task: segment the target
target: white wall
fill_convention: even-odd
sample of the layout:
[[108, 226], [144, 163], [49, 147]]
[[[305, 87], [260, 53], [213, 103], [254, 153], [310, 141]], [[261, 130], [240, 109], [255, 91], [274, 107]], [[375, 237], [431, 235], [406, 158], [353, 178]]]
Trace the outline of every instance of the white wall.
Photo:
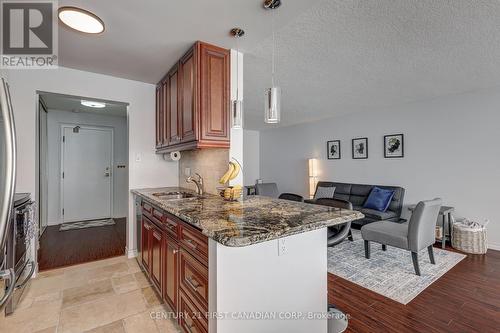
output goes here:
[[244, 171], [244, 185], [251, 185], [255, 184], [256, 180], [260, 178], [260, 135], [258, 131], [250, 130], [243, 130], [243, 158], [245, 162]]
[[[269, 130], [261, 132], [261, 177], [266, 181], [277, 181], [280, 192], [294, 192], [308, 196], [307, 159], [311, 157], [319, 158], [320, 180], [326, 180], [373, 184], [401, 185], [406, 189], [405, 204], [413, 204], [420, 200], [442, 197], [445, 204], [456, 207], [456, 216], [484, 219], [490, 219], [489, 232], [490, 247], [500, 249], [500, 212], [497, 207], [500, 195], [500, 89], [451, 96], [380, 111], [368, 110], [359, 113], [296, 126]], [[383, 159], [383, 135], [405, 133], [405, 157], [401, 159]], [[351, 155], [351, 139], [357, 137], [369, 137], [369, 160], [352, 160]], [[342, 160], [326, 160], [326, 141], [341, 139]]]
[[[113, 217], [117, 218], [127, 216], [128, 207], [128, 153], [127, 130], [127, 121], [126, 117], [109, 116], [97, 114], [85, 113], [74, 113], [70, 111], [49, 110], [48, 115], [48, 225], [56, 225], [63, 222], [61, 212], [62, 208], [60, 204], [61, 176], [61, 125], [66, 124], [109, 127], [113, 128], [114, 138], [113, 156], [114, 160], [114, 167], [112, 171], [113, 179]], [[126, 165], [127, 168], [117, 168], [118, 165]]]
[[[155, 154], [155, 85], [61, 67], [57, 69], [48, 70], [8, 70], [8, 76], [11, 88], [11, 94], [17, 130], [18, 148], [18, 166], [17, 191], [35, 194], [36, 112], [36, 90], [129, 103], [128, 114], [129, 148], [129, 188], [153, 187], [157, 186], [178, 185], [178, 163], [167, 163]], [[127, 231], [129, 254], [136, 248], [133, 223], [129, 223], [129, 227]], [[128, 215], [128, 220], [133, 217], [134, 207], [132, 195], [128, 194], [129, 198]]]

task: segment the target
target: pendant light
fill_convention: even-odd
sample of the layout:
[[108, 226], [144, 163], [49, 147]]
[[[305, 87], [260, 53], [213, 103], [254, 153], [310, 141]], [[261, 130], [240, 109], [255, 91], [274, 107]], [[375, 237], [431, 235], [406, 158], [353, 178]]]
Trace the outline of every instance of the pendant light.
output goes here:
[[269, 10], [273, 10], [272, 15], [272, 78], [271, 87], [266, 89], [265, 94], [265, 123], [275, 124], [280, 122], [281, 104], [281, 88], [275, 84], [275, 74], [276, 70], [275, 57], [276, 40], [275, 38], [274, 15], [274, 9], [278, 8], [281, 4], [281, 0], [264, 0], [264, 8]]
[[236, 49], [237, 53], [236, 55], [237, 59], [236, 68], [236, 98], [231, 102], [232, 124], [232, 129], [243, 129], [243, 100], [240, 98], [239, 89], [240, 84], [239, 79], [239, 59], [240, 57], [238, 40], [246, 33], [240, 28], [233, 28], [230, 33], [236, 40]]

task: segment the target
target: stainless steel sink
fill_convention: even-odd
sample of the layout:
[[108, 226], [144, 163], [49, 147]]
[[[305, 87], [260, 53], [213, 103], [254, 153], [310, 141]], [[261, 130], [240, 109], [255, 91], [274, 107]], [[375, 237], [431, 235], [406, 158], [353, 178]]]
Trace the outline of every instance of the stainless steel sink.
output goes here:
[[156, 197], [161, 200], [169, 200], [180, 199], [196, 197], [194, 196], [196, 195], [188, 192], [182, 192], [177, 191], [173, 192], [165, 192], [153, 193], [152, 195]]

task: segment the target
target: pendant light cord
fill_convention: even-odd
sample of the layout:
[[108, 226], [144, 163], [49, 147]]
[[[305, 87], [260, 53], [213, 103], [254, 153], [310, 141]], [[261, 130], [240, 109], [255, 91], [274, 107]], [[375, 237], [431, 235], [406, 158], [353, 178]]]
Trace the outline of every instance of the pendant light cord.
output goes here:
[[272, 87], [276, 86], [275, 85], [275, 73], [276, 69], [275, 60], [275, 24], [274, 19], [275, 21], [274, 12], [276, 10], [271, 10], [272, 17], [271, 21], [272, 21], [272, 63]]
[[241, 38], [237, 36], [236, 39], [236, 47], [237, 55], [236, 53], [237, 61], [237, 66], [236, 71], [237, 75], [236, 82], [237, 89], [236, 94], [236, 100], [239, 101], [239, 38]]

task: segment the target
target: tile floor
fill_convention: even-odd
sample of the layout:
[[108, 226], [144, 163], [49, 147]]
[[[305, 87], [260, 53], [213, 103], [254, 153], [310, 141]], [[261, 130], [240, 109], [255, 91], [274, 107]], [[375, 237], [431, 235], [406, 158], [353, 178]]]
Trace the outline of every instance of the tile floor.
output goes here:
[[142, 333], [155, 332], [176, 333], [180, 331], [170, 311], [162, 302], [139, 267], [134, 259], [128, 259], [124, 256], [44, 272], [31, 281], [30, 285], [25, 290], [22, 301], [13, 315], [5, 317], [2, 310], [0, 317], [0, 332], [11, 332], [22, 333], [26, 332], [61, 333], [85, 332], [128, 333], [138, 332]]

